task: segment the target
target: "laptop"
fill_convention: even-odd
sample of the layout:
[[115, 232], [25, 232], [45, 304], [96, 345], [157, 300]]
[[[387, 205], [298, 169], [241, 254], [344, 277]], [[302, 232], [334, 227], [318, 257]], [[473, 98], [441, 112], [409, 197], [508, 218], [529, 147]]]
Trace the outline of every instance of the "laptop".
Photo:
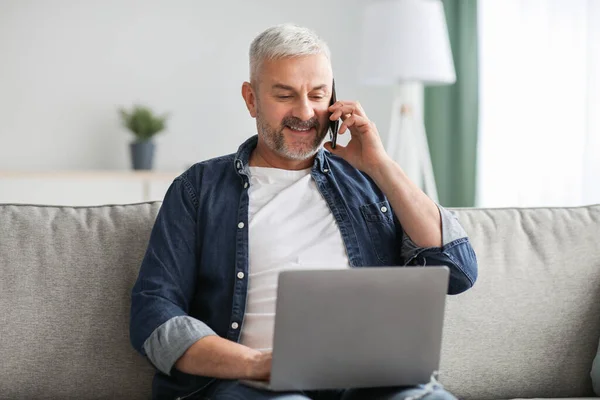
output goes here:
[[446, 294], [449, 280], [449, 269], [443, 265], [422, 267], [369, 267], [338, 270], [302, 270], [284, 271], [279, 274], [274, 332], [272, 368], [269, 382], [242, 380], [242, 384], [274, 391], [290, 391], [395, 386], [411, 386], [428, 383], [439, 367]]

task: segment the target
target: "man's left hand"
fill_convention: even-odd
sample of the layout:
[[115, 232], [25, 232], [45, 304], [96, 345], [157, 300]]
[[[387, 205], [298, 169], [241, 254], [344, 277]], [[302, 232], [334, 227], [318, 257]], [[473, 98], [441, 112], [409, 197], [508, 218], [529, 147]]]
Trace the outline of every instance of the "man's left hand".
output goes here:
[[335, 149], [331, 149], [331, 142], [327, 142], [324, 146], [328, 151], [343, 158], [354, 167], [366, 173], [371, 176], [385, 163], [389, 162], [390, 159], [384, 148], [375, 124], [369, 120], [361, 106], [358, 102], [348, 101], [338, 101], [328, 108], [331, 113], [330, 120], [342, 119], [342, 123], [339, 130], [339, 135], [344, 134], [349, 130], [351, 133], [351, 139], [346, 147], [337, 144]]

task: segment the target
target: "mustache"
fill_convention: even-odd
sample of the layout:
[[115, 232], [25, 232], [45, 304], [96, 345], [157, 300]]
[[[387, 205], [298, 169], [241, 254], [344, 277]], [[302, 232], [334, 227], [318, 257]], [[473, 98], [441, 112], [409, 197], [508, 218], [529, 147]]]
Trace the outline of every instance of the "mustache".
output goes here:
[[309, 129], [314, 127], [318, 131], [320, 131], [320, 125], [318, 119], [314, 117], [306, 121], [303, 121], [298, 118], [294, 117], [285, 117], [282, 121], [282, 127], [289, 126], [301, 129]]

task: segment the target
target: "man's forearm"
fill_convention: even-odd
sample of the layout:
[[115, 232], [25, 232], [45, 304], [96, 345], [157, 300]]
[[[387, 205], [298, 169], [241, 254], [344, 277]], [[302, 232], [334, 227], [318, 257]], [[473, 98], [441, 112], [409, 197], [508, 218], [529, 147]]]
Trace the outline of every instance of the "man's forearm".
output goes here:
[[175, 364], [175, 368], [184, 373], [218, 378], [223, 379], [262, 379], [261, 372], [261, 357], [262, 353], [218, 336], [211, 335], [203, 338], [194, 343], [178, 360]]
[[387, 197], [392, 207], [396, 211], [396, 215], [405, 231], [416, 245], [422, 247], [442, 247], [442, 230], [440, 213], [437, 205], [410, 180], [399, 165], [391, 159], [388, 159], [372, 172], [370, 176]]

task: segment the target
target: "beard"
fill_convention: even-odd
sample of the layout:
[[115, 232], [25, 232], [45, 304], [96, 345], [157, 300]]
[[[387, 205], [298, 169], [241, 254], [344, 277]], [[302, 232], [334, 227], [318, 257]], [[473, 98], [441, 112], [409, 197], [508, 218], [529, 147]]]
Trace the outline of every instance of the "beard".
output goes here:
[[[271, 150], [288, 159], [300, 161], [306, 160], [314, 156], [318, 151], [324, 140], [328, 130], [328, 126], [322, 128], [316, 116], [306, 121], [302, 121], [295, 117], [285, 117], [279, 127], [273, 127], [264, 120], [261, 113], [257, 109], [257, 126], [259, 135]], [[299, 138], [294, 145], [288, 144], [283, 130], [287, 127], [292, 127], [298, 129], [306, 129], [315, 128], [316, 134], [312, 137]]]

